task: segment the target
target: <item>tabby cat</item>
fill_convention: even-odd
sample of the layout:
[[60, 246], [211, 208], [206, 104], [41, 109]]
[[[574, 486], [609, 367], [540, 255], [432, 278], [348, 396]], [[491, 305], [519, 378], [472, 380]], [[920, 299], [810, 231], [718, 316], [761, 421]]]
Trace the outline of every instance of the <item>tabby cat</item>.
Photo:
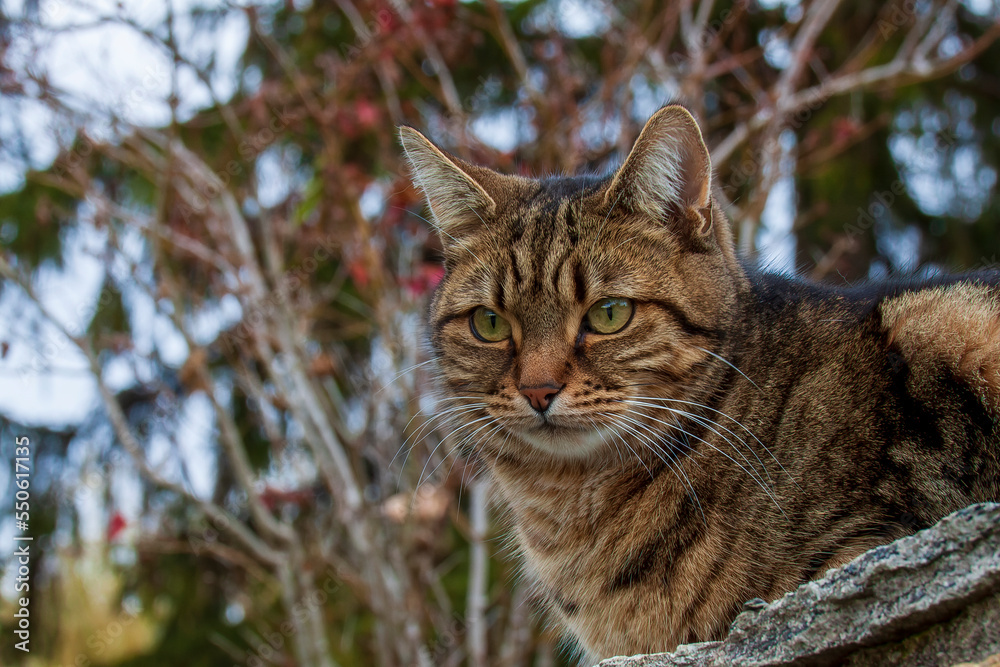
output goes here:
[[721, 638], [747, 599], [771, 600], [876, 546], [911, 533], [972, 502], [1000, 500], [1000, 274], [994, 272], [844, 289], [758, 271], [737, 258], [729, 227], [713, 196], [710, 156], [694, 118], [681, 106], [667, 106], [650, 118], [623, 165], [613, 175], [531, 179], [503, 174], [445, 155], [414, 129], [401, 127], [401, 143], [443, 240], [446, 272], [430, 307], [431, 342], [443, 381], [443, 409], [466, 453], [483, 460], [510, 515], [524, 567], [560, 623], [591, 658], [672, 650], [677, 644]]

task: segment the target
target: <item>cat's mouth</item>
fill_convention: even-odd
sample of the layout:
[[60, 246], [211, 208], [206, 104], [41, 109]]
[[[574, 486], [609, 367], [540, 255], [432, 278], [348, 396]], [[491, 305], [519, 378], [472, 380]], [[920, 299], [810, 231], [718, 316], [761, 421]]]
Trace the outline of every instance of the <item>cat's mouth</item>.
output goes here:
[[611, 430], [598, 425], [559, 424], [547, 419], [542, 423], [520, 429], [517, 434], [531, 446], [547, 453], [566, 458], [581, 458], [589, 455], [600, 447], [607, 444], [611, 436]]

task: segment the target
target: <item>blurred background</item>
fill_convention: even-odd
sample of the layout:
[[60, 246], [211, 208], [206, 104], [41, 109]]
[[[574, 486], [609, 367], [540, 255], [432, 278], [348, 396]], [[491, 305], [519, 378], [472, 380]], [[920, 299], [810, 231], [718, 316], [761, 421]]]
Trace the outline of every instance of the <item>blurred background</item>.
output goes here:
[[[448, 431], [436, 418], [422, 323], [429, 293], [440, 278], [439, 246], [400, 158], [395, 126], [409, 123], [458, 156], [516, 173], [607, 172], [622, 160], [646, 118], [668, 100], [686, 103], [704, 126], [719, 192], [746, 258], [773, 269], [842, 285], [889, 276], [1000, 266], [1000, 200], [995, 196], [1000, 140], [1000, 3], [994, 0], [605, 2], [601, 0], [229, 2], [225, 0], [3, 0], [0, 4], [0, 569], [0, 661], [5, 665], [280, 665], [570, 665], [574, 658], [536, 612], [476, 463], [454, 460]], [[15, 650], [15, 534], [33, 536], [30, 570], [31, 653]], [[22, 532], [14, 520], [14, 442], [22, 435], [31, 440], [30, 528]]]

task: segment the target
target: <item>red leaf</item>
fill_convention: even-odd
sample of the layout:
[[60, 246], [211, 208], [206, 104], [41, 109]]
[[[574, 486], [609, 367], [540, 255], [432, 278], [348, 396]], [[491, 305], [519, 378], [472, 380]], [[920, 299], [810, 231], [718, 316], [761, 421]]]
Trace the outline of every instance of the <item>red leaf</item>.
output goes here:
[[348, 264], [348, 271], [354, 283], [360, 288], [366, 287], [369, 281], [369, 272], [362, 260], [354, 260]]
[[834, 137], [834, 142], [839, 144], [849, 142], [857, 133], [860, 127], [851, 118], [841, 117], [834, 120], [832, 124]]
[[438, 264], [422, 264], [416, 274], [408, 277], [404, 277], [399, 280], [401, 286], [409, 292], [412, 296], [417, 297], [433, 290], [444, 276], [444, 267]]
[[360, 99], [355, 105], [355, 111], [358, 124], [363, 128], [372, 128], [378, 121], [378, 109], [370, 102], [364, 99]]
[[115, 511], [111, 516], [108, 522], [106, 536], [107, 534], [107, 541], [110, 542], [114, 540], [122, 531], [127, 526], [127, 522], [120, 512]]

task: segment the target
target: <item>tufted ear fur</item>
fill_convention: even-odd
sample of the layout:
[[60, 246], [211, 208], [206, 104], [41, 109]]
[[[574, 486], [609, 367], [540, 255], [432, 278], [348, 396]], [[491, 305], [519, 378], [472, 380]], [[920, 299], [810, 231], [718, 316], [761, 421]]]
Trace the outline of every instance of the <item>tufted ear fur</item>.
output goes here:
[[689, 230], [699, 236], [706, 236], [712, 228], [711, 174], [710, 156], [697, 123], [691, 114], [682, 106], [673, 105], [662, 108], [648, 120], [625, 162], [615, 175], [605, 197], [605, 205], [623, 205], [633, 211], [664, 222], [678, 218], [689, 225]]
[[495, 211], [497, 204], [485, 188], [470, 175], [469, 171], [489, 171], [479, 167], [469, 165], [448, 156], [436, 147], [419, 132], [403, 125], [399, 130], [400, 140], [413, 174], [414, 181], [424, 193], [436, 226], [446, 242], [450, 239], [455, 240], [467, 235], [483, 224], [483, 220]]

